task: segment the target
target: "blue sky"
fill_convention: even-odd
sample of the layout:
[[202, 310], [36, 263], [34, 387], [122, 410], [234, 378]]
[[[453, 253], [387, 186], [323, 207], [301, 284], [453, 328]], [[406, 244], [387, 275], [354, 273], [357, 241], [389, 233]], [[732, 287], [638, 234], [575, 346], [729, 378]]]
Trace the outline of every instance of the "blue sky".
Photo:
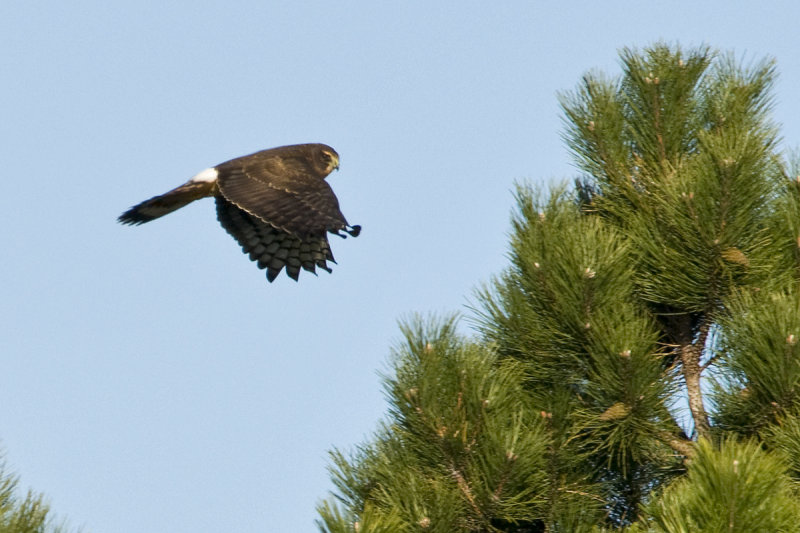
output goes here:
[[[22, 485], [45, 493], [58, 516], [96, 532], [314, 531], [315, 505], [329, 491], [326, 451], [357, 444], [368, 437], [385, 410], [379, 378], [391, 345], [399, 336], [396, 320], [411, 313], [462, 311], [475, 287], [503, 268], [514, 181], [555, 183], [575, 175], [562, 140], [556, 93], [573, 88], [586, 70], [618, 71], [617, 50], [624, 46], [642, 47], [659, 39], [688, 46], [704, 43], [754, 59], [769, 55], [778, 59], [775, 115], [789, 148], [800, 145], [798, 6], [788, 1], [755, 5], [746, 1], [676, 2], [399, 2], [5, 1], [0, 4], [0, 110], [0, 136], [5, 192], [0, 199], [0, 274], [0, 438], [10, 468], [21, 476]], [[329, 179], [350, 222], [364, 226], [360, 238], [331, 242], [338, 263], [332, 275], [302, 275], [298, 284], [283, 276], [270, 285], [216, 221], [213, 202], [208, 199], [142, 227], [116, 225], [115, 218], [131, 205], [180, 184], [204, 168], [259, 149], [300, 142], [325, 142], [341, 153], [341, 170]]]

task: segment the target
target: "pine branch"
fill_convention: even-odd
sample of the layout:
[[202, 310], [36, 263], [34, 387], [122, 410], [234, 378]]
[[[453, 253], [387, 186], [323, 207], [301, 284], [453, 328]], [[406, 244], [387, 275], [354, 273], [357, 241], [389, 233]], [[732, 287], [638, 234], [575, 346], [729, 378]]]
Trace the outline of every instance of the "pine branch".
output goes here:
[[663, 441], [679, 454], [689, 458], [695, 455], [695, 450], [691, 441], [681, 439], [668, 432], [663, 432], [660, 436]]
[[451, 474], [456, 481], [459, 489], [467, 500], [476, 515], [485, 521], [485, 517], [483, 512], [477, 503], [470, 487], [463, 475], [452, 463], [450, 467]]
[[681, 337], [680, 356], [682, 363], [682, 370], [687, 390], [689, 407], [695, 426], [696, 435], [700, 438], [709, 438], [710, 425], [707, 413], [702, 399], [701, 378], [703, 369], [700, 365], [700, 361], [709, 330], [709, 320], [706, 316], [702, 322], [698, 336], [695, 342], [691, 342], [691, 331], [683, 330]]

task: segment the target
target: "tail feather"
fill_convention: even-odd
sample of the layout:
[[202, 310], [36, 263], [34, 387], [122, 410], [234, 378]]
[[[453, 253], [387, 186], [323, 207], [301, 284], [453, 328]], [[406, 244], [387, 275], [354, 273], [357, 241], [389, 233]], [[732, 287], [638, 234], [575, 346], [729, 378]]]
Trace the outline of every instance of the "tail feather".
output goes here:
[[131, 208], [118, 217], [118, 222], [130, 225], [140, 225], [170, 213], [198, 199], [214, 195], [216, 191], [216, 183], [211, 181], [190, 181], [166, 193], [144, 201]]

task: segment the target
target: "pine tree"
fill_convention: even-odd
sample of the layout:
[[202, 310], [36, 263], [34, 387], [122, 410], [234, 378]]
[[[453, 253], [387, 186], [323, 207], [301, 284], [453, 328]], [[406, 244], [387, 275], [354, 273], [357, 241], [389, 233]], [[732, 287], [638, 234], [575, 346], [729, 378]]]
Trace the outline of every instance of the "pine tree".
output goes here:
[[478, 334], [474, 340], [457, 334], [454, 320], [416, 320], [404, 326], [405, 343], [393, 352], [393, 373], [385, 377], [389, 414], [373, 440], [349, 454], [334, 451], [332, 473], [337, 488], [336, 499], [321, 503], [319, 527], [324, 532], [432, 531], [497, 532], [665, 531], [800, 531], [800, 500], [795, 488], [800, 472], [800, 170], [779, 154], [778, 129], [770, 117], [775, 69], [771, 60], [746, 65], [706, 47], [687, 50], [659, 43], [642, 51], [626, 49], [621, 52], [622, 74], [617, 79], [588, 73], [575, 91], [562, 95], [566, 141], [582, 174], [574, 187], [539, 191], [524, 185], [518, 186], [507, 270], [477, 292], [472, 319]]
[[5, 465], [0, 458], [0, 533], [31, 533], [58, 532], [65, 531], [64, 526], [53, 524], [48, 505], [44, 501], [42, 497], [29, 491], [22, 499], [18, 494], [18, 478], [8, 473]]

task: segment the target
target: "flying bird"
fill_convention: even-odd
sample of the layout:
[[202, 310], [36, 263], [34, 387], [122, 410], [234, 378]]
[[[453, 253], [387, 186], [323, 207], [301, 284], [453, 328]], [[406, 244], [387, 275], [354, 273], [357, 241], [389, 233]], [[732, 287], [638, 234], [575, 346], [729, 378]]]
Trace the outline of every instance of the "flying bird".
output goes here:
[[344, 233], [357, 237], [362, 227], [349, 224], [340, 210], [337, 198], [325, 179], [332, 171], [339, 168], [339, 156], [333, 148], [323, 144], [301, 144], [268, 149], [231, 160], [200, 172], [184, 184], [164, 194], [144, 201], [120, 215], [117, 222], [130, 225], [140, 225], [165, 215], [201, 198], [212, 197], [216, 200], [217, 218], [225, 230], [242, 246], [242, 250], [265, 271], [268, 281], [272, 282], [284, 268], [288, 276], [297, 281], [301, 268], [316, 274], [315, 267], [332, 272], [326, 261], [335, 262], [327, 237], [328, 232], [346, 238]]

